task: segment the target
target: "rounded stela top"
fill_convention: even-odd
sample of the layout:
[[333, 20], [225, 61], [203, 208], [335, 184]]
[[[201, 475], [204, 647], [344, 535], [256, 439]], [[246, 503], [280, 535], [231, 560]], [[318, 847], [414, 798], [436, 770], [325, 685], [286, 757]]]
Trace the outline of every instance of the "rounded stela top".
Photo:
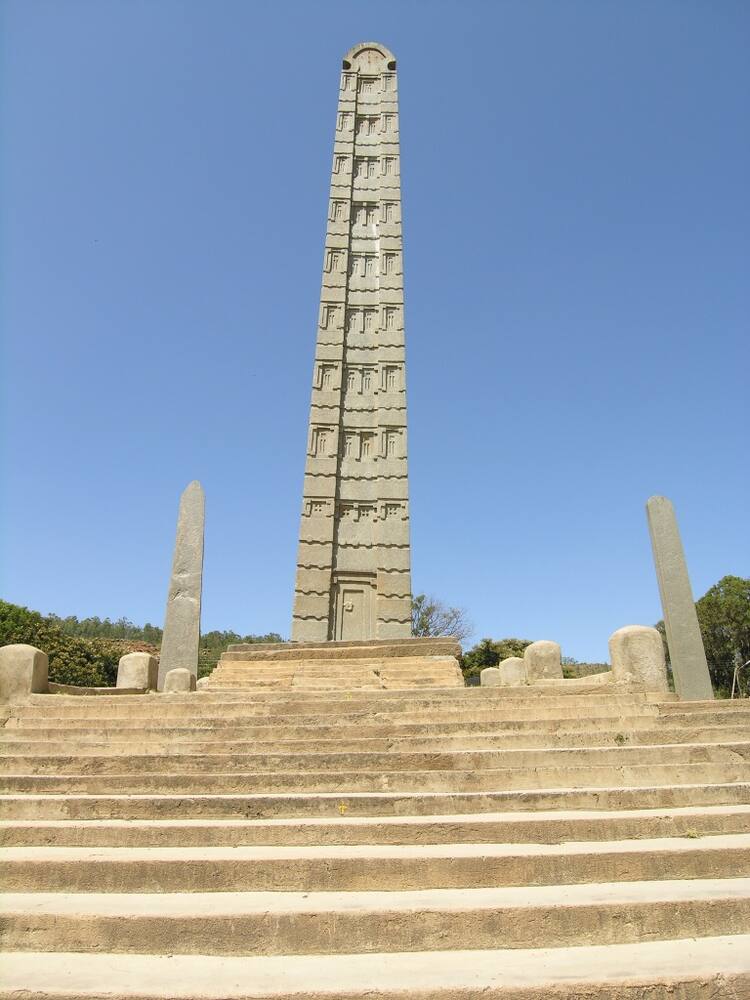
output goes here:
[[344, 70], [353, 69], [369, 70], [377, 72], [396, 69], [396, 59], [392, 52], [383, 45], [375, 42], [364, 42], [356, 45], [347, 52], [343, 60], [343, 66]]

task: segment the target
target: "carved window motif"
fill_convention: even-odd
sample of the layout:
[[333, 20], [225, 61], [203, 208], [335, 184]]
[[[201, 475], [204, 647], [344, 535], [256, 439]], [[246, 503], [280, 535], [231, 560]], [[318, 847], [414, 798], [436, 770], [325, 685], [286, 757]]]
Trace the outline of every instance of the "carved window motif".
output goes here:
[[397, 323], [397, 307], [393, 306], [386, 306], [384, 309], [384, 328], [387, 330], [392, 330], [396, 329]]
[[345, 173], [347, 168], [348, 162], [348, 157], [344, 155], [336, 155], [334, 159], [334, 172], [338, 174]]
[[[363, 329], [366, 334], [372, 332], [376, 329], [377, 323], [377, 309], [363, 309]], [[374, 260], [374, 258], [368, 258], [368, 262]]]
[[377, 259], [374, 254], [352, 254], [350, 258], [350, 275], [354, 277], [368, 278], [376, 276], [377, 271], [376, 267]]
[[362, 227], [375, 225], [377, 217], [377, 207], [373, 204], [361, 202], [352, 202], [352, 218], [354, 226]]
[[379, 92], [380, 89], [379, 84], [380, 82], [378, 77], [374, 77], [360, 76], [358, 80], [358, 89], [360, 94], [367, 95], [373, 95]]
[[325, 270], [330, 273], [341, 273], [344, 269], [344, 251], [337, 249], [329, 249], [326, 253]]
[[375, 512], [375, 506], [368, 504], [360, 504], [358, 510], [359, 519], [366, 520], [374, 518]]
[[326, 505], [324, 501], [315, 500], [310, 502], [309, 507], [309, 513], [312, 515], [317, 515], [319, 516], [325, 514]]
[[382, 80], [383, 90], [390, 93], [395, 91], [395, 75], [391, 74], [384, 74]]
[[364, 137], [376, 135], [378, 132], [380, 123], [379, 116], [357, 116], [356, 123], [356, 131], [357, 137]]
[[384, 457], [389, 458], [393, 458], [397, 457], [399, 432], [395, 430], [385, 430], [383, 440], [384, 448]]
[[356, 309], [347, 309], [346, 314], [346, 334], [353, 334], [359, 332], [361, 320], [360, 317], [360, 311]]
[[351, 458], [359, 458], [359, 438], [356, 432], [346, 432], [344, 438], [344, 457]]
[[357, 157], [355, 160], [355, 177], [360, 180], [371, 179], [377, 177], [377, 158], [373, 157]]
[[355, 519], [357, 514], [357, 505], [352, 503], [341, 503], [339, 507], [339, 515], [341, 519], [348, 518]]
[[387, 252], [383, 254], [382, 262], [383, 260], [383, 273], [387, 275], [392, 275], [397, 273], [397, 266], [398, 258], [396, 253]]
[[402, 513], [402, 505], [398, 503], [384, 503], [383, 513], [384, 519], [401, 517]]
[[381, 220], [385, 223], [392, 223], [396, 221], [396, 203], [392, 202], [383, 202], [381, 206]]
[[372, 432], [363, 432], [361, 438], [361, 455], [362, 459], [372, 459], [374, 456], [374, 448], [375, 434]]
[[385, 366], [383, 383], [385, 391], [390, 392], [398, 390], [398, 366]]
[[382, 158], [382, 174], [385, 176], [395, 176], [397, 172], [397, 161], [396, 157], [390, 156], [386, 156]]
[[362, 375], [362, 393], [370, 393], [372, 390], [372, 374], [373, 370], [369, 368], [364, 368]]
[[325, 329], [330, 329], [336, 327], [337, 311], [337, 306], [333, 304], [328, 304], [324, 303], [321, 308], [321, 327]]
[[330, 390], [333, 386], [333, 378], [335, 371], [335, 365], [329, 364], [322, 364], [318, 366], [318, 387], [323, 390]]
[[381, 122], [382, 133], [390, 133], [396, 131], [396, 114], [383, 114]]
[[353, 117], [351, 112], [338, 112], [337, 125], [338, 130], [343, 131], [351, 129], [352, 125], [352, 119]]
[[355, 91], [356, 82], [356, 78], [355, 74], [350, 74], [342, 73], [341, 88], [342, 91]]
[[355, 368], [348, 368], [347, 371], [346, 386], [347, 392], [353, 392], [357, 391], [359, 378], [359, 371]]
[[318, 457], [327, 457], [330, 453], [330, 444], [332, 440], [332, 433], [330, 428], [319, 427], [313, 429], [312, 440], [312, 455]]
[[342, 200], [332, 200], [329, 218], [331, 222], [340, 222], [345, 220], [346, 202]]

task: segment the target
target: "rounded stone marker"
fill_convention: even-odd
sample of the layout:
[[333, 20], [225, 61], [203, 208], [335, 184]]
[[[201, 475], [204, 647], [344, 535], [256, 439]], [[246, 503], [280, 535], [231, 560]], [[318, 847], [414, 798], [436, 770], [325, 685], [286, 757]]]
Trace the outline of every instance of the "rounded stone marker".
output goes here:
[[615, 631], [609, 639], [609, 647], [613, 678], [616, 683], [639, 683], [651, 691], [665, 692], [669, 691], [662, 638], [657, 629], [645, 626], [631, 625]]
[[199, 690], [204, 689], [208, 687], [209, 677], [205, 676], [200, 678], [196, 681], [196, 689]]
[[196, 690], [196, 679], [192, 672], [186, 668], [173, 668], [165, 675], [163, 690], [164, 693], [187, 693]]
[[522, 657], [509, 657], [500, 662], [498, 669], [500, 673], [500, 684], [503, 686], [518, 686], [527, 684], [526, 666]]
[[158, 669], [158, 660], [152, 655], [145, 652], [132, 652], [121, 657], [118, 664], [116, 687], [120, 688], [143, 689], [155, 690], [157, 685]]
[[31, 693], [48, 693], [48, 657], [44, 652], [28, 644], [9, 644], [0, 648], [0, 702], [11, 702], [22, 700]]
[[486, 667], [480, 673], [480, 686], [485, 687], [490, 687], [499, 686], [502, 684], [501, 673], [498, 667]]
[[562, 679], [561, 649], [559, 644], [553, 641], [541, 640], [532, 643], [525, 648], [523, 658], [526, 665], [526, 671], [529, 684], [540, 679]]

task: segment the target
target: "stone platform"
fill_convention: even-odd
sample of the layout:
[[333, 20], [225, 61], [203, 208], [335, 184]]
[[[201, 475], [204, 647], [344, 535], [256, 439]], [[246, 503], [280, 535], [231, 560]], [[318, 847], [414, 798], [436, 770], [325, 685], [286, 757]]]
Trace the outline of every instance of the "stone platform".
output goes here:
[[596, 688], [583, 683], [560, 687], [318, 691], [240, 689], [90, 698], [39, 694], [7, 709], [0, 740], [0, 834], [2, 841], [0, 1000], [113, 1000], [406, 1000], [639, 1000], [744, 997], [750, 988], [750, 702], [679, 702], [672, 696], [615, 685]]
[[211, 689], [376, 690], [418, 688], [448, 688], [463, 687], [464, 683], [457, 659], [461, 651], [457, 641], [449, 638], [412, 638], [396, 640], [338, 641], [313, 643], [234, 644], [224, 653], [206, 686]]

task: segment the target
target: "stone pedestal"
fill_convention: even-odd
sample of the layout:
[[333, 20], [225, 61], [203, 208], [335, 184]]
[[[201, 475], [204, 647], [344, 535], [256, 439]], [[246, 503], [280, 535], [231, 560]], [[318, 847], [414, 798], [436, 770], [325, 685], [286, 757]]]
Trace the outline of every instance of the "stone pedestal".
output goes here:
[[502, 686], [517, 686], [524, 685], [528, 682], [525, 663], [523, 658], [519, 657], [510, 657], [500, 662], [498, 668], [500, 675]]
[[145, 652], [133, 652], [120, 658], [117, 671], [116, 687], [123, 688], [149, 690], [155, 690], [157, 686], [158, 670], [158, 660], [153, 656]]
[[613, 678], [616, 683], [633, 683], [642, 684], [647, 690], [663, 692], [668, 692], [668, 685], [662, 638], [657, 629], [645, 626], [631, 625], [622, 628], [613, 633], [609, 640], [609, 647]]
[[526, 667], [527, 678], [529, 683], [544, 679], [562, 679], [561, 650], [558, 643], [550, 641], [541, 640], [532, 643], [525, 648], [523, 657]]
[[48, 689], [48, 658], [46, 654], [35, 647], [25, 644], [10, 644], [0, 648], [0, 702], [12, 702], [24, 700], [31, 693], [46, 693]]

